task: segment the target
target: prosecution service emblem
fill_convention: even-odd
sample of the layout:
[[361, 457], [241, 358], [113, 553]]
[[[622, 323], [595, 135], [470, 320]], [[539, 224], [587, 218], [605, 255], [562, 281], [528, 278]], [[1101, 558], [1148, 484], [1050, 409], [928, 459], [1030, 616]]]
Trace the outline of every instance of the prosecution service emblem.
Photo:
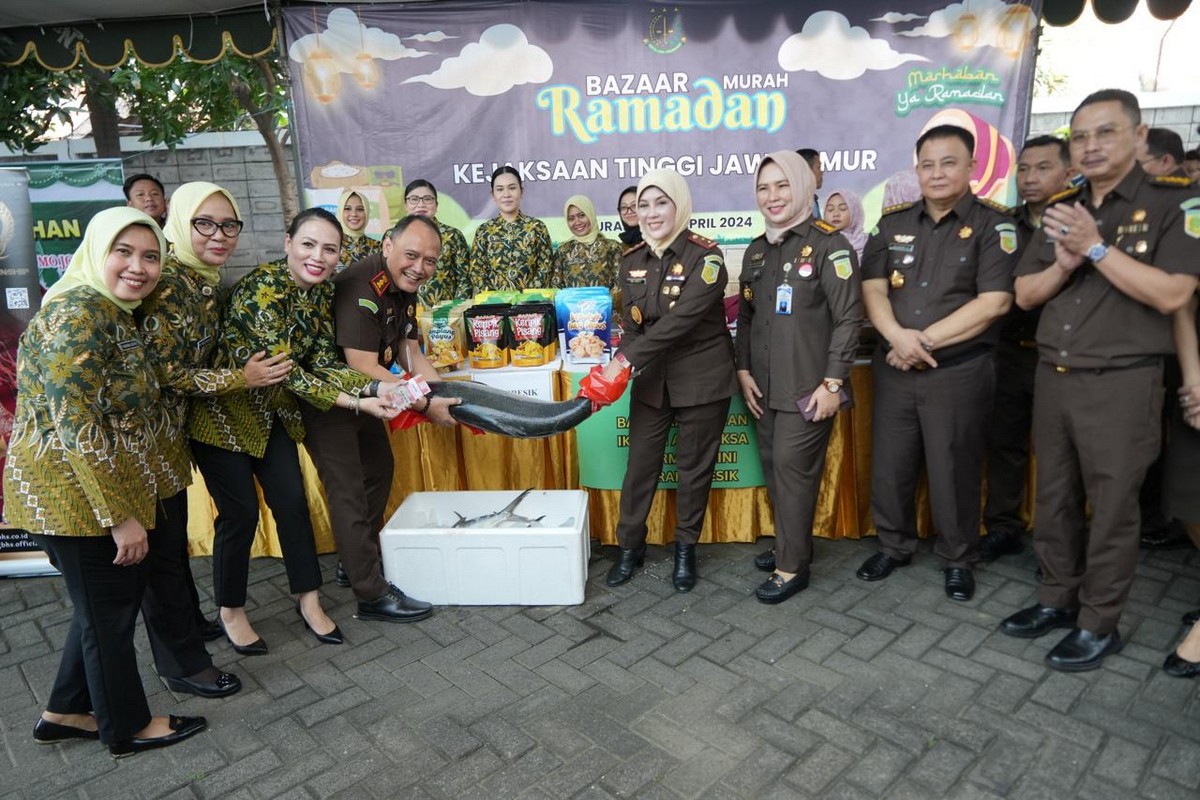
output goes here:
[[658, 8], [650, 7], [650, 20], [647, 31], [647, 37], [642, 41], [650, 50], [658, 54], [670, 54], [681, 48], [686, 41], [683, 30], [682, 15], [678, 7], [666, 7]]

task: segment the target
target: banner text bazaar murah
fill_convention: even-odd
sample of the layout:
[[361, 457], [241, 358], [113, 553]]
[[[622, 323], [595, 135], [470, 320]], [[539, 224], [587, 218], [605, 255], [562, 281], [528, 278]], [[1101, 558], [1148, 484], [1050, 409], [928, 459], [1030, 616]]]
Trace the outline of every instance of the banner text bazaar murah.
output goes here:
[[[592, 144], [604, 135], [728, 130], [733, 131], [760, 130], [773, 134], [782, 128], [787, 116], [787, 98], [779, 89], [788, 87], [788, 73], [725, 75], [720, 82], [708, 76], [690, 80], [686, 72], [650, 74], [585, 75], [584, 91], [566, 83], [540, 89], [535, 97], [538, 108], [549, 113], [550, 130], [554, 136], [572, 136], [581, 143]], [[691, 154], [640, 157], [634, 156], [564, 160], [535, 159], [504, 162], [517, 168], [523, 181], [635, 179], [656, 168], [671, 168], [683, 175], [747, 175], [755, 172], [763, 154], [743, 153]], [[825, 172], [876, 170], [877, 151], [869, 150], [827, 151], [822, 159]], [[500, 163], [467, 162], [453, 164], [454, 184], [485, 184]]]

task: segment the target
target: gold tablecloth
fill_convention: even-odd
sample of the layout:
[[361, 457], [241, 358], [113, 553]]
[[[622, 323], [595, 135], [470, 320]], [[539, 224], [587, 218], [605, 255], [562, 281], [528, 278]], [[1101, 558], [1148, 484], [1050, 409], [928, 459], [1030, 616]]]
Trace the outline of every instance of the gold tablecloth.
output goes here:
[[[515, 440], [489, 434], [479, 436], [459, 427], [450, 429], [426, 424], [390, 434], [396, 462], [388, 515], [413, 491], [434, 491], [579, 488], [574, 432], [542, 440]], [[870, 513], [870, 457], [872, 393], [870, 367], [861, 364], [851, 371], [855, 407], [838, 415], [832, 434], [814, 524], [814, 535], [827, 538], [858, 538], [875, 533]], [[758, 537], [775, 534], [766, 487], [740, 489], [712, 489], [701, 542], [754, 542]], [[198, 472], [189, 493], [189, 538], [193, 555], [211, 554], [215, 510]], [[319, 553], [335, 551], [323, 490], [311, 461], [301, 447], [302, 470]], [[620, 491], [588, 489], [591, 533], [604, 544], [614, 544]], [[671, 542], [675, 519], [674, 490], [664, 490], [657, 493], [648, 520], [648, 541], [656, 545]], [[281, 556], [272, 515], [260, 497], [261, 518], [252, 555]], [[917, 500], [919, 534], [924, 537], [932, 533], [926, 481], [922, 477]], [[1024, 513], [1031, 518], [1033, 493], [1030, 480]]]

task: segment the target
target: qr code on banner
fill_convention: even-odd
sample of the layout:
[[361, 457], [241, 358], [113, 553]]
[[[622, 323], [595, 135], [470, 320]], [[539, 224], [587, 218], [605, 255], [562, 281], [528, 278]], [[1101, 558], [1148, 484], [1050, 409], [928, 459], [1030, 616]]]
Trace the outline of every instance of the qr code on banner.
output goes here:
[[28, 289], [21, 287], [14, 287], [5, 289], [6, 299], [6, 307], [9, 309], [28, 309], [30, 306]]

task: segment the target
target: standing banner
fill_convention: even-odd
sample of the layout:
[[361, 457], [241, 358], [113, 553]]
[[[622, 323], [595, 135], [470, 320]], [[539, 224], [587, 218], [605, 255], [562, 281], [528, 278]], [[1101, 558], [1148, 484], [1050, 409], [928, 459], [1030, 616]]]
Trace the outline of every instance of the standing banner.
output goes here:
[[[3, 290], [3, 301], [0, 305], [0, 473], [3, 469], [14, 419], [16, 395], [16, 358], [19, 337], [39, 306], [41, 294], [35, 258], [28, 172], [23, 169], [0, 168], [0, 286]], [[26, 531], [0, 523], [0, 576], [43, 574], [54, 571], [42, 553], [30, 540]], [[3, 519], [3, 489], [0, 483], [0, 520]]]
[[850, 189], [864, 198], [869, 229], [878, 217], [885, 181], [914, 164], [913, 144], [924, 129], [944, 122], [968, 127], [976, 136], [975, 192], [1003, 204], [1015, 203], [1013, 142], [1026, 131], [1040, 1], [973, 0], [966, 3], [867, 0], [836, 5], [808, 0], [747, 0], [738, 3], [680, 2], [661, 5], [600, 0], [593, 2], [455, 2], [288, 7], [283, 10], [303, 177], [309, 201], [332, 208], [344, 187], [360, 186], [386, 198], [391, 219], [376, 221], [381, 230], [402, 213], [404, 183], [424, 177], [439, 190], [439, 219], [467, 231], [496, 214], [489, 195], [489, 176], [497, 165], [513, 164], [525, 182], [522, 211], [546, 221], [556, 242], [567, 238], [562, 204], [576, 192], [591, 197], [608, 232], [619, 228], [615, 211], [619, 192], [655, 167], [674, 167], [687, 179], [694, 201], [693, 229], [724, 244], [744, 244], [762, 229], [751, 178], [764, 152], [808, 147], [820, 151], [824, 170], [823, 200], [836, 189]]
[[29, 173], [29, 196], [33, 209], [32, 229], [36, 243], [37, 266], [42, 287], [48, 289], [61, 275], [82, 239], [83, 232], [93, 216], [101, 210], [126, 203], [122, 190], [124, 178], [121, 159], [95, 159], [82, 161], [52, 161], [17, 164]]

